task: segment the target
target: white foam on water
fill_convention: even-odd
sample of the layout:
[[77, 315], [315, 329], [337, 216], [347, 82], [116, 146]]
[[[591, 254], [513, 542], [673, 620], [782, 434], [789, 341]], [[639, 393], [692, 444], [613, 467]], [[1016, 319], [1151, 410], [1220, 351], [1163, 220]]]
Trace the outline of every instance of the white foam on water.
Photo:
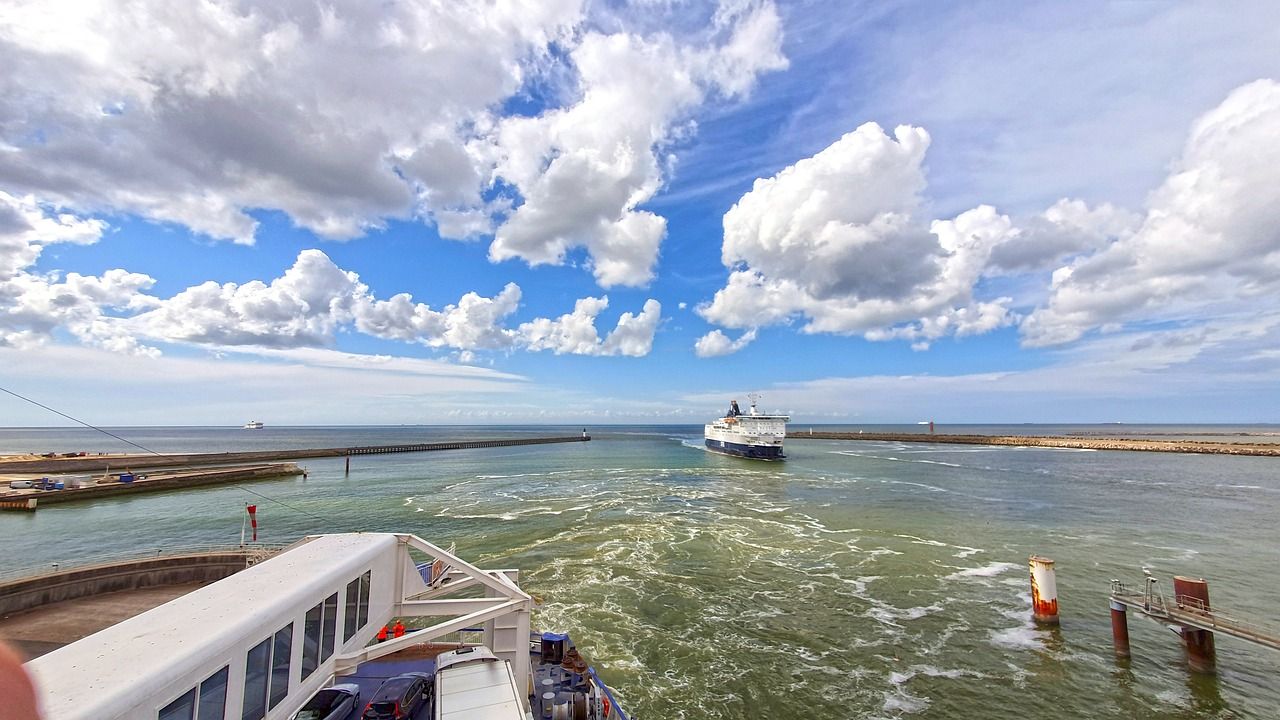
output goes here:
[[462, 514], [443, 510], [435, 514], [436, 517], [467, 519], [494, 519], [498, 520], [509, 521], [518, 519], [519, 515], [514, 513], [488, 514]]
[[883, 624], [898, 628], [902, 627], [898, 621], [911, 621], [942, 610], [942, 606], [937, 604], [905, 608], [901, 608], [867, 597], [876, 605], [866, 611], [865, 615], [874, 619]]
[[927, 664], [918, 664], [910, 666], [905, 672], [890, 672], [890, 682], [895, 685], [900, 685], [918, 676], [923, 676], [937, 678], [957, 679], [967, 677], [982, 678], [989, 677], [981, 672], [973, 670], [957, 669], [941, 669], [935, 666]]
[[935, 540], [931, 540], [912, 535], [900, 534], [896, 534], [893, 536], [911, 540], [913, 544], [918, 544], [939, 547], [948, 547], [947, 543]]
[[1041, 650], [1045, 647], [1038, 631], [1033, 627], [1022, 625], [1018, 627], [989, 631], [989, 643], [1001, 648], [1019, 650]]
[[1146, 558], [1142, 561], [1144, 565], [1158, 565], [1160, 560], [1172, 560], [1176, 562], [1183, 562], [1193, 560], [1196, 556], [1200, 554], [1198, 550], [1171, 546], [1150, 545], [1137, 542], [1131, 543], [1136, 546], [1168, 551], [1176, 554], [1171, 557], [1164, 558], [1160, 557]]
[[1007, 562], [996, 561], [980, 567], [964, 569], [946, 576], [942, 579], [947, 580], [958, 580], [968, 578], [987, 578], [996, 576], [1009, 571], [1021, 568], [1021, 565]]
[[893, 480], [892, 480], [883, 480], [884, 484], [915, 486], [932, 492], [949, 492], [946, 489], [918, 482]]
[[904, 553], [883, 547], [878, 547], [864, 552], [873, 557], [884, 555], [903, 555]]
[[960, 552], [954, 554], [953, 557], [962, 559], [985, 551], [982, 549], [963, 546], [954, 546], [960, 549]]
[[929, 704], [929, 699], [908, 694], [895, 685], [895, 689], [885, 693], [882, 709], [886, 712], [891, 712], [905, 714], [916, 714], [928, 708]]

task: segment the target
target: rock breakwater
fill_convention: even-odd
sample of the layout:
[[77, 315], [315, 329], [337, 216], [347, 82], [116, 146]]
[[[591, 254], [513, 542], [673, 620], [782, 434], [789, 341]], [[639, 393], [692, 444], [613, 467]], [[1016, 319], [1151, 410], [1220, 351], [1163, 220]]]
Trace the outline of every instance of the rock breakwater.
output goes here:
[[1099, 450], [1214, 454], [1280, 457], [1280, 444], [1272, 443], [1194, 441], [1186, 440], [1158, 440], [1131, 438], [1108, 438], [1096, 437], [1084, 438], [1053, 436], [1009, 436], [903, 433], [867, 433], [805, 431], [787, 433], [788, 440], [822, 439], [829, 440], [849, 440], [1034, 447]]

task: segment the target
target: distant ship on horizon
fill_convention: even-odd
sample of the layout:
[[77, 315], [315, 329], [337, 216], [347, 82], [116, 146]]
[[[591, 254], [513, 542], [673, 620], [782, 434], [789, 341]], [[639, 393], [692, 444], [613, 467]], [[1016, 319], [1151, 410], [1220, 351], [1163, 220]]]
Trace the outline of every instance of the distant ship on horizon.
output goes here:
[[742, 414], [736, 400], [732, 400], [729, 412], [724, 417], [704, 426], [704, 441], [708, 450], [723, 454], [751, 459], [774, 460], [784, 459], [783, 446], [789, 416], [761, 414], [757, 408], [758, 395], [752, 394], [749, 414]]
[[244, 425], [242, 429], [263, 429], [264, 425], [261, 421], [251, 420]]

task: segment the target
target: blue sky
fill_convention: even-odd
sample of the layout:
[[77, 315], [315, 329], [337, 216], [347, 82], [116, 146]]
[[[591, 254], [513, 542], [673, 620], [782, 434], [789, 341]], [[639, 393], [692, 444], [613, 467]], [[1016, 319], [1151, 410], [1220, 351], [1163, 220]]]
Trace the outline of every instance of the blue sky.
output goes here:
[[[178, 8], [155, 1], [87, 10], [74, 3], [17, 3], [0, 16], [0, 64], [16, 69], [0, 86], [0, 378], [5, 386], [99, 424], [297, 424], [701, 422], [750, 390], [802, 422], [1280, 422], [1280, 54], [1280, 19], [1271, 3], [1026, 3], [558, 2], [533, 4], [220, 2]], [[43, 410], [2, 399], [4, 425], [62, 424]]]

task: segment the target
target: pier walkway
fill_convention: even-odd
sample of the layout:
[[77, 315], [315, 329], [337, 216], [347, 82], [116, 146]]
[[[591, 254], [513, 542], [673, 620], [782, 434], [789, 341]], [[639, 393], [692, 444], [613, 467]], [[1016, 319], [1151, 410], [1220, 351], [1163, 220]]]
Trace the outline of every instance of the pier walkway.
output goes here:
[[1158, 621], [1171, 623], [1199, 630], [1225, 634], [1275, 650], [1280, 650], [1280, 635], [1277, 631], [1238, 619], [1217, 610], [1208, 609], [1200, 598], [1188, 595], [1176, 595], [1173, 604], [1167, 603], [1162, 595], [1151, 591], [1141, 592], [1129, 588], [1119, 581], [1112, 581], [1110, 598], [1113, 603], [1117, 603]]

